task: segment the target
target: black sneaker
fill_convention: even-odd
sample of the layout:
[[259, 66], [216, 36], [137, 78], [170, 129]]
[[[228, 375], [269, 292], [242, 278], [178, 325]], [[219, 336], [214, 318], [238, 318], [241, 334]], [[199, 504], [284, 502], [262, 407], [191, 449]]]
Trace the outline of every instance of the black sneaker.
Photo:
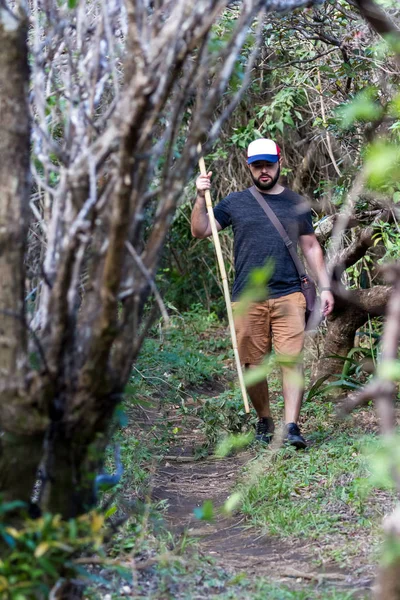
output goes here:
[[301, 434], [300, 429], [296, 423], [290, 423], [286, 425], [286, 432], [284, 438], [284, 442], [297, 448], [298, 449], [304, 449], [307, 447], [307, 443]]
[[264, 417], [259, 419], [256, 425], [256, 440], [263, 443], [267, 444], [271, 442], [273, 436], [274, 430], [274, 423], [272, 417]]

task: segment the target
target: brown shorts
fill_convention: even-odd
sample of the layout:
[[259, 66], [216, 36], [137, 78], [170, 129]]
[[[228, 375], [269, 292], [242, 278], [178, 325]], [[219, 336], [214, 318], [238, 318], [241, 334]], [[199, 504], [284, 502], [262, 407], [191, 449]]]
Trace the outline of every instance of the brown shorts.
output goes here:
[[291, 294], [274, 299], [270, 299], [263, 302], [251, 304], [245, 315], [237, 315], [239, 302], [234, 302], [232, 306], [234, 317], [239, 356], [242, 364], [259, 364], [272, 349], [272, 340], [276, 354], [293, 357], [301, 354], [304, 342], [305, 316], [306, 301], [302, 292], [296, 292]]

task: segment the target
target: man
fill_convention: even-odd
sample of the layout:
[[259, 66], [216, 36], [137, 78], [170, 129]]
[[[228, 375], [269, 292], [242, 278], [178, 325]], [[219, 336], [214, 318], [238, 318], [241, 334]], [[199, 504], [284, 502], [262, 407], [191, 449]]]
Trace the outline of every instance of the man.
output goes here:
[[[298, 423], [303, 393], [303, 388], [299, 384], [300, 356], [303, 351], [305, 319], [305, 299], [301, 289], [299, 276], [293, 261], [280, 235], [249, 190], [229, 194], [214, 209], [217, 231], [231, 225], [234, 233], [234, 247], [235, 279], [233, 287], [233, 309], [246, 285], [252, 269], [263, 266], [269, 260], [273, 260], [274, 272], [268, 283], [268, 295], [265, 301], [252, 303], [245, 316], [235, 318], [239, 357], [247, 370], [258, 365], [271, 350], [272, 339], [276, 354], [289, 360], [282, 364], [282, 380], [285, 409], [285, 441], [298, 448], [305, 448], [307, 444], [302, 435]], [[321, 249], [313, 230], [310, 210], [303, 198], [279, 183], [282, 160], [279, 147], [274, 141], [267, 139], [257, 139], [248, 146], [247, 161], [249, 174], [255, 186], [278, 217], [295, 247], [299, 244], [306, 260], [319, 285], [322, 315], [326, 316], [332, 312], [334, 303]], [[258, 416], [256, 439], [268, 443], [272, 438], [274, 426], [270, 411], [268, 388], [268, 382], [264, 380], [248, 388], [250, 398]], [[202, 239], [212, 234], [205, 203], [205, 191], [211, 187], [211, 171], [205, 176], [199, 176], [196, 181], [197, 195], [191, 218], [191, 228], [193, 236]]]

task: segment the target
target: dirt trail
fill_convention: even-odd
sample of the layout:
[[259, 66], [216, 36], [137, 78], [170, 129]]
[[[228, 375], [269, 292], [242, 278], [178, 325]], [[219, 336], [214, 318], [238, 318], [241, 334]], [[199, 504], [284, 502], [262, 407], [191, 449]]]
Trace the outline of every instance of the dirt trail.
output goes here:
[[221, 507], [232, 492], [239, 477], [241, 467], [254, 457], [254, 452], [248, 451], [220, 460], [209, 458], [193, 462], [192, 449], [201, 442], [198, 431], [186, 431], [181, 438], [181, 445], [170, 450], [169, 454], [175, 457], [184, 457], [177, 460], [167, 459], [160, 464], [154, 479], [156, 486], [153, 492], [154, 499], [168, 501], [167, 519], [171, 529], [178, 533], [185, 531], [198, 540], [200, 551], [215, 558], [219, 565], [233, 574], [244, 573], [248, 576], [263, 576], [272, 581], [283, 583], [297, 588], [310, 583], [331, 585], [337, 588], [349, 590], [359, 590], [362, 596], [373, 583], [372, 567], [361, 569], [355, 575], [357, 564], [350, 572], [340, 568], [334, 564], [319, 568], [315, 567], [319, 548], [317, 542], [285, 541], [265, 536], [247, 525], [243, 516], [233, 515], [229, 517], [218, 516], [213, 523], [197, 520], [193, 513], [194, 509], [208, 499], [212, 500], [214, 507]]

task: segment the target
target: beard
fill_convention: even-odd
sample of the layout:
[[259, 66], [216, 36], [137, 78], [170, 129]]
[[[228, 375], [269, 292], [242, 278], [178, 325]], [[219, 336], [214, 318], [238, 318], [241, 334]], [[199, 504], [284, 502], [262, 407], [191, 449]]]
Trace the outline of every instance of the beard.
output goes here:
[[268, 182], [261, 182], [260, 179], [255, 178], [251, 172], [250, 173], [254, 184], [259, 190], [263, 191], [267, 191], [273, 188], [278, 181], [280, 176], [280, 166], [278, 163], [278, 169], [276, 175]]

